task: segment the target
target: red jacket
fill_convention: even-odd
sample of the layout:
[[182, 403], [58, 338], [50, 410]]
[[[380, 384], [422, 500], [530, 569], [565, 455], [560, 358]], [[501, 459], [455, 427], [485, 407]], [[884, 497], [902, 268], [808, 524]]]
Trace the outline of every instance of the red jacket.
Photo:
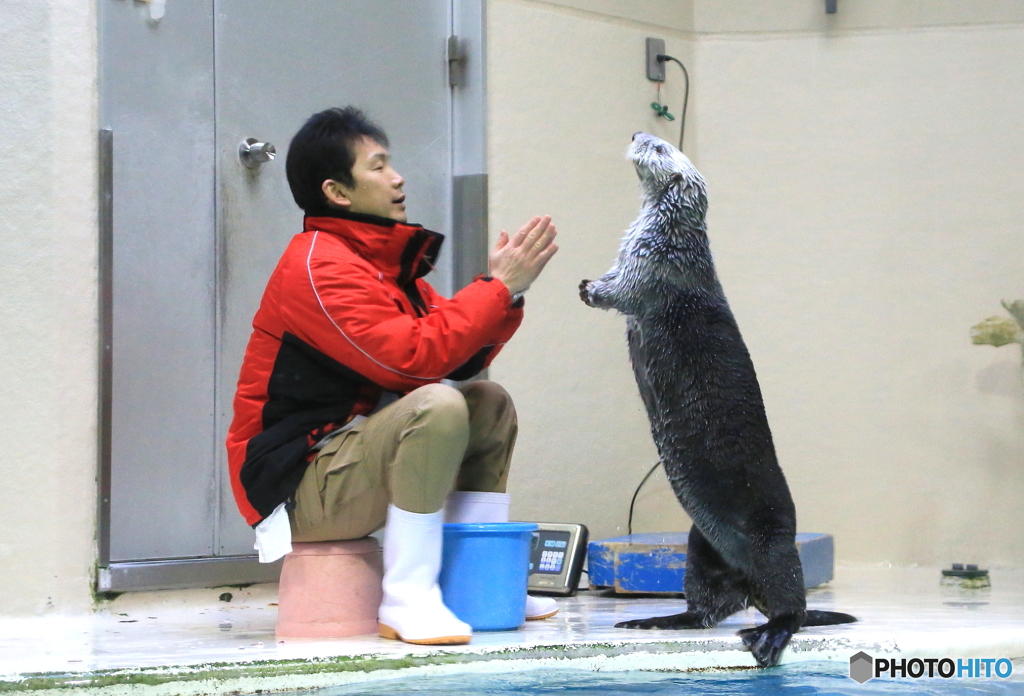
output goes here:
[[250, 525], [255, 525], [293, 495], [310, 459], [311, 446], [355, 415], [371, 413], [384, 390], [403, 393], [444, 378], [467, 379], [486, 367], [522, 322], [521, 301], [513, 308], [510, 294], [502, 282], [481, 276], [448, 300], [421, 278], [432, 269], [444, 236], [423, 228], [369, 215], [338, 213], [329, 217], [305, 217], [304, 231], [292, 239], [267, 284], [244, 357], [234, 402], [234, 417], [227, 436], [228, 463], [233, 491], [240, 511]]

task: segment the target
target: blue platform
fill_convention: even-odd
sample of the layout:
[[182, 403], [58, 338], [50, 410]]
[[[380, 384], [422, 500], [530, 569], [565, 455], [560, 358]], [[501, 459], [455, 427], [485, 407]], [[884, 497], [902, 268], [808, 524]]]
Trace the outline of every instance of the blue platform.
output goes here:
[[[636, 534], [590, 542], [588, 546], [588, 572], [591, 589], [609, 588], [621, 593], [683, 593], [684, 587], [688, 536], [686, 532]], [[829, 535], [816, 533], [796, 534], [796, 543], [803, 570], [805, 588], [811, 588], [829, 581], [833, 578], [834, 556], [833, 538]]]

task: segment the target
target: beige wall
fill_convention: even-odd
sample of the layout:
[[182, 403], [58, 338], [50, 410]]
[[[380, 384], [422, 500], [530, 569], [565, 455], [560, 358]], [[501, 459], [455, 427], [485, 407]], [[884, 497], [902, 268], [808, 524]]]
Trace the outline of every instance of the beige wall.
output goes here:
[[[623, 154], [631, 133], [642, 129], [675, 139], [673, 128], [651, 117], [652, 86], [643, 75], [644, 36], [665, 38], [668, 52], [685, 60], [693, 80], [685, 148], [708, 180], [710, 234], [721, 278], [756, 364], [781, 460], [797, 503], [800, 530], [833, 533], [839, 560], [933, 564], [962, 560], [998, 565], [1024, 563], [1024, 543], [1015, 531], [1024, 515], [1024, 390], [1018, 349], [970, 345], [969, 326], [1001, 310], [998, 300], [1024, 297], [1024, 130], [1024, 6], [1010, 3], [961, 3], [907, 2], [899, 6], [841, 0], [839, 14], [829, 18], [816, 3], [772, 2], [773, 13], [754, 5], [694, 1], [687, 18], [670, 13], [680, 3], [662, 2], [662, 28], [597, 1], [492, 0], [489, 6], [489, 113], [492, 234], [534, 213], [551, 213], [559, 223], [561, 251], [528, 296], [528, 319], [491, 371], [518, 399], [522, 426], [511, 490], [517, 517], [585, 522], [597, 538], [624, 532], [630, 494], [655, 456], [626, 356], [622, 317], [586, 308], [576, 297], [576, 284], [605, 272], [638, 205], [635, 177]], [[641, 531], [683, 529], [687, 524], [662, 477], [640, 494], [635, 528]], [[670, 64], [668, 104], [678, 112], [680, 73]]]
[[76, 0], [7, 0], [0, 5], [0, 280], [0, 385], [3, 407], [0, 438], [0, 615], [82, 611], [91, 606], [90, 583], [94, 554], [96, 379], [96, 41], [93, 3]]
[[[532, 214], [551, 214], [560, 227], [559, 252], [527, 295], [527, 316], [520, 331], [491, 368], [491, 377], [503, 383], [516, 400], [520, 417], [520, 433], [511, 484], [513, 514], [523, 519], [582, 522], [590, 526], [595, 539], [626, 532], [626, 510], [634, 486], [657, 459], [628, 361], [622, 317], [585, 307], [577, 294], [579, 280], [601, 276], [613, 262], [622, 231], [635, 216], [638, 200], [635, 174], [624, 156], [632, 133], [643, 128], [678, 140], [677, 126], [656, 122], [649, 104], [655, 97], [655, 86], [644, 77], [644, 37], [655, 31], [666, 40], [666, 51], [692, 65], [693, 44], [681, 34], [615, 18], [541, 4], [499, 1], [488, 3], [488, 75], [490, 218], [493, 226], [516, 227]], [[646, 529], [683, 528], [686, 519], [660, 478], [640, 497], [637, 524]], [[678, 71], [662, 95], [678, 117], [683, 98]]]
[[997, 300], [1024, 297], [1024, 181], [1019, 174], [1024, 147], [1024, 25], [788, 37], [712, 37], [701, 43], [698, 101], [702, 115], [699, 152], [712, 203], [710, 223], [723, 281], [759, 368], [780, 457], [791, 482], [803, 529], [835, 532], [842, 558], [937, 564], [968, 557], [992, 564], [1024, 562], [1024, 543], [1016, 530], [1024, 514], [1024, 404], [1019, 351], [970, 345], [969, 326], [1001, 309]]

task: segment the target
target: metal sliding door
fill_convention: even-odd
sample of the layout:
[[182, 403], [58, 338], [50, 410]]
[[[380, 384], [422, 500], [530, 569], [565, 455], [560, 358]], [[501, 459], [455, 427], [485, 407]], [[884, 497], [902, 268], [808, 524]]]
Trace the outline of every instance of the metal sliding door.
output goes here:
[[[105, 329], [111, 346], [102, 376], [110, 400], [101, 413], [100, 590], [122, 590], [252, 581], [271, 578], [274, 571], [254, 563], [252, 533], [236, 510], [227, 481], [224, 442], [238, 370], [264, 284], [290, 237], [301, 230], [301, 215], [287, 188], [284, 163], [290, 138], [308, 116], [323, 108], [353, 104], [364, 108], [389, 134], [396, 169], [405, 176], [410, 220], [453, 236], [485, 238], [482, 86], [450, 88], [448, 38], [453, 24], [453, 0], [184, 0], [167, 3], [162, 17], [153, 16], [158, 4], [126, 0], [100, 0], [100, 36], [101, 170], [108, 171], [105, 209], [101, 203], [101, 283], [111, 298]], [[476, 46], [474, 74], [482, 77], [482, 0], [454, 0], [455, 14], [469, 17], [462, 36]], [[431, 281], [446, 294], [479, 267], [479, 253], [453, 272], [450, 242]], [[248, 137], [276, 146], [277, 158], [250, 170], [239, 162], [239, 144]], [[453, 153], [472, 152], [471, 165], [456, 180], [458, 204], [454, 226], [472, 224], [473, 233], [452, 229]], [[452, 137], [453, 97], [456, 121], [469, 124]], [[472, 98], [459, 107], [461, 93]]]

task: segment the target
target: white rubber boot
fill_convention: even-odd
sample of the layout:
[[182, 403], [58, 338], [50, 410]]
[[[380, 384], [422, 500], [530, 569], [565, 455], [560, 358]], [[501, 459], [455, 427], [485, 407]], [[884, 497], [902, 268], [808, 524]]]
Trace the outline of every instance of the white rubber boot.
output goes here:
[[437, 582], [441, 564], [443, 511], [426, 514], [411, 513], [389, 504], [385, 527], [383, 555], [385, 573], [383, 579], [383, 598], [378, 615], [380, 636], [420, 645], [454, 645], [470, 643], [472, 628], [457, 618], [443, 603], [440, 589]]
[[[445, 522], [454, 523], [508, 523], [508, 512], [510, 501], [510, 494], [491, 492], [455, 491], [449, 494], [445, 507]], [[553, 598], [526, 596], [526, 620], [542, 620], [555, 615], [558, 611], [557, 604]]]

